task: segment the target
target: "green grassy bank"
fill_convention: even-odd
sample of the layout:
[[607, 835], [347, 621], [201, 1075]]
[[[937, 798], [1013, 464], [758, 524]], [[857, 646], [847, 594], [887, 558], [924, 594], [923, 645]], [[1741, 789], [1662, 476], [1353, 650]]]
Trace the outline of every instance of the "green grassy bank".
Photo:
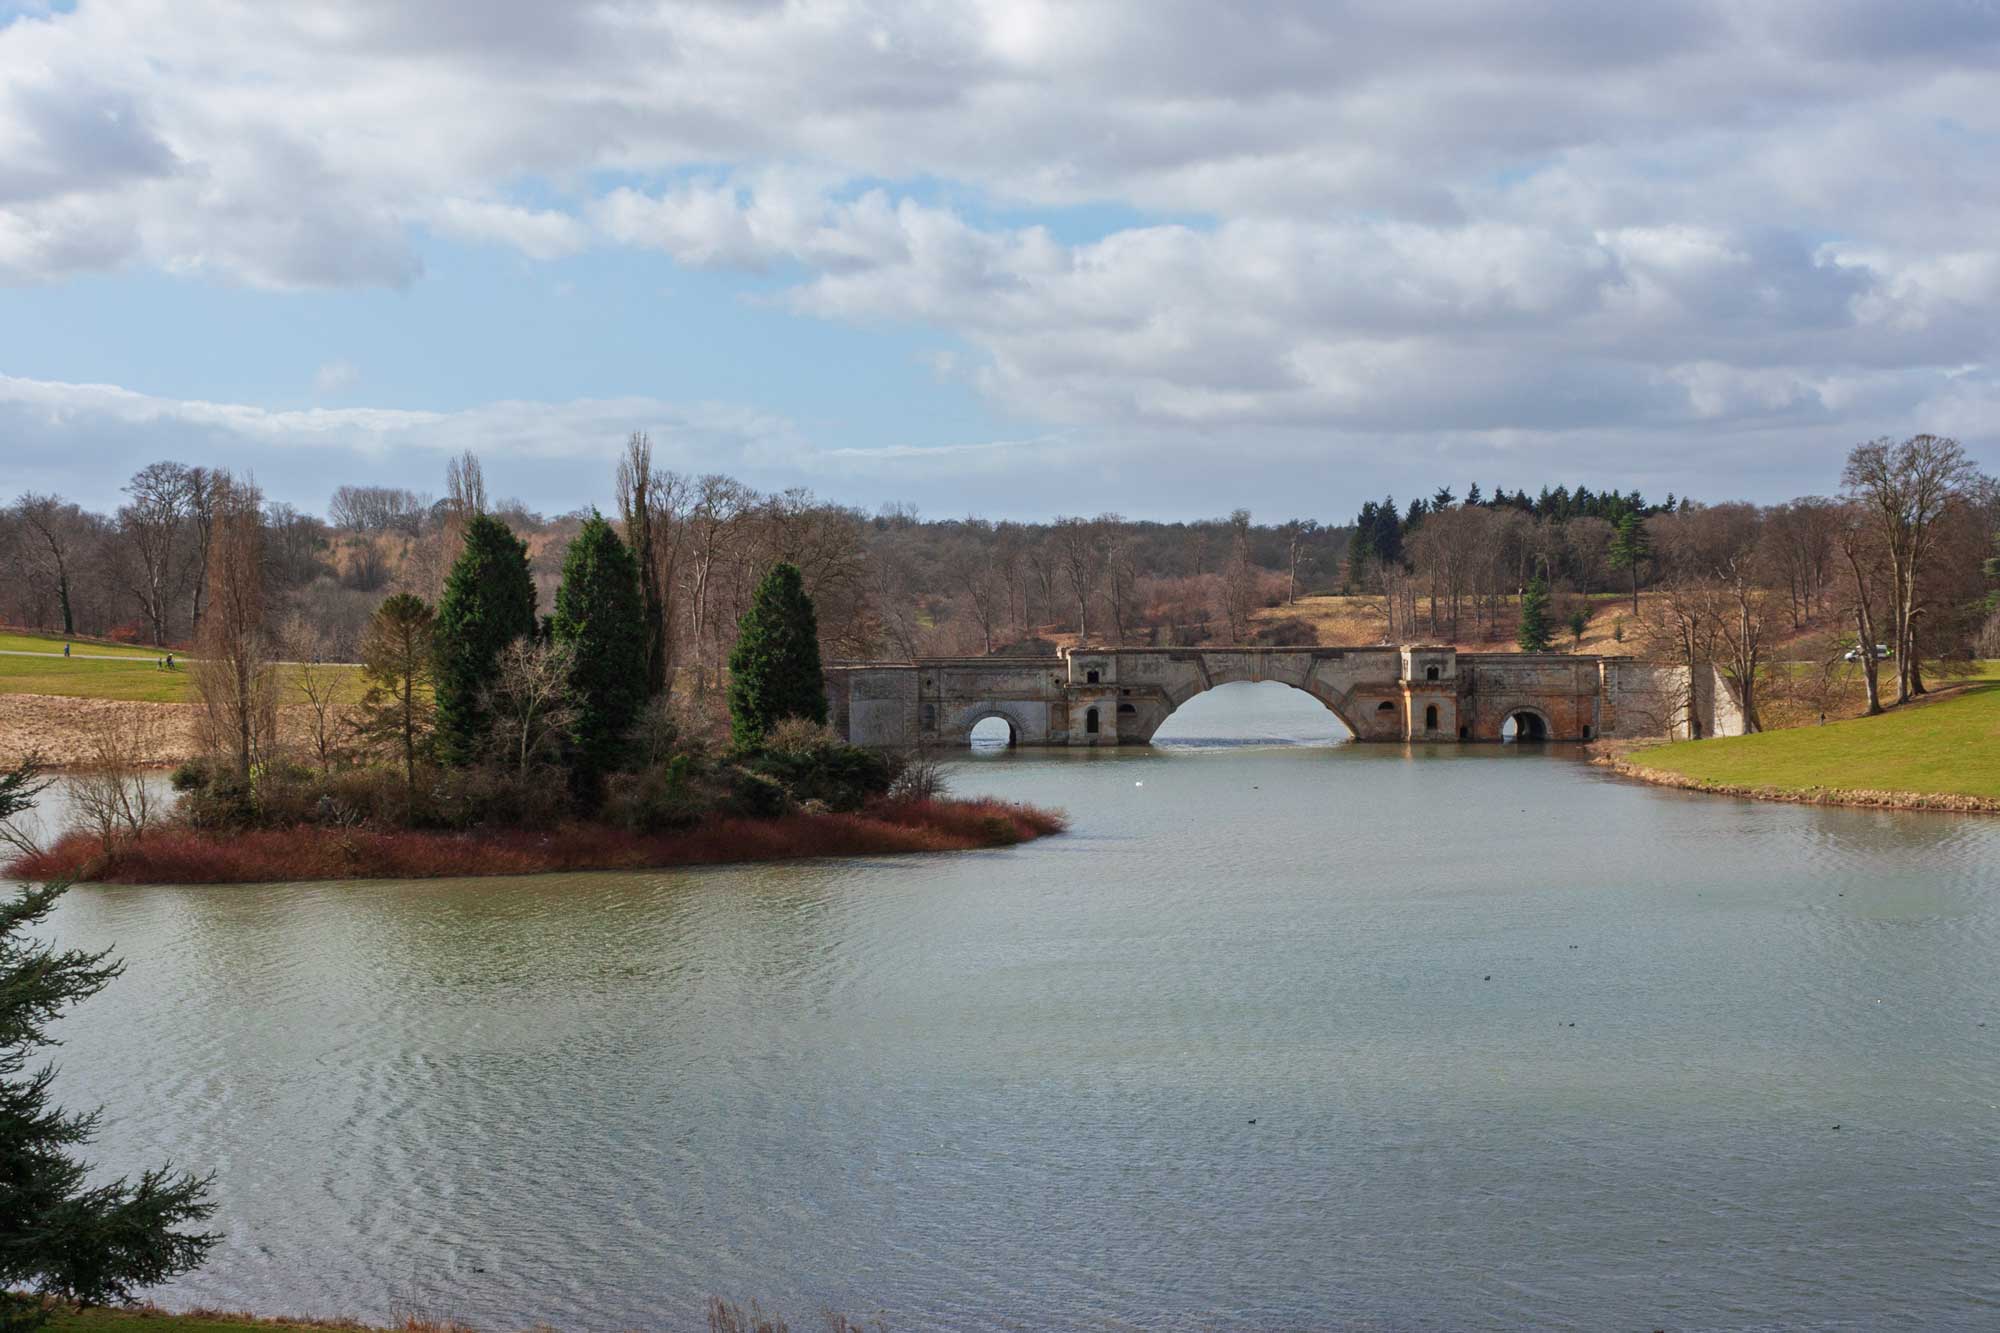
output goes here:
[[1618, 766], [1635, 776], [1672, 781], [1674, 785], [1777, 798], [1892, 806], [1897, 805], [2000, 809], [2000, 663], [1986, 662], [1965, 682], [1939, 682], [1943, 693], [1880, 715], [1744, 736], [1675, 743], [1630, 753]]
[[[168, 651], [70, 639], [74, 656], [62, 658], [63, 638], [0, 631], [0, 694], [39, 695], [152, 703], [190, 703], [196, 698], [185, 652], [175, 649], [176, 666], [169, 672], [158, 665]], [[362, 691], [358, 666], [338, 665], [342, 703], [357, 701]], [[296, 702], [290, 691], [293, 668], [280, 667], [281, 702]]]

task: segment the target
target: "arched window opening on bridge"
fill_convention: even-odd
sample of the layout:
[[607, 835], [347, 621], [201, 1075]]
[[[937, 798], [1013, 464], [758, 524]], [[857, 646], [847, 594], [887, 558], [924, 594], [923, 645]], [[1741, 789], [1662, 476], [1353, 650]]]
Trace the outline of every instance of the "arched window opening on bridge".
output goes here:
[[1100, 733], [1100, 724], [1099, 711], [1095, 706], [1086, 710], [1085, 721], [1085, 728], [1086, 734], [1095, 735]]
[[1439, 716], [1438, 707], [1434, 704], [1427, 706], [1425, 716], [1425, 731], [1437, 731], [1439, 723]]
[[1547, 726], [1539, 714], [1524, 710], [1510, 714], [1502, 726], [1501, 737], [1503, 741], [1539, 742], [1548, 740]]
[[1100, 671], [1095, 669], [1086, 671], [1086, 683], [1092, 684], [1096, 684], [1100, 683]]
[[1434, 664], [1426, 668], [1426, 679], [1429, 681], [1436, 681], [1440, 679], [1440, 668]]
[[1394, 713], [1396, 709], [1394, 702], [1384, 700], [1379, 704], [1376, 710], [1378, 714], [1385, 715]]
[[1136, 715], [1137, 710], [1135, 705], [1128, 703], [1119, 703], [1117, 712], [1121, 715]]
[[980, 751], [1010, 749], [1017, 743], [1017, 737], [1010, 721], [1004, 716], [992, 715], [982, 719], [971, 728], [969, 742], [972, 749]]

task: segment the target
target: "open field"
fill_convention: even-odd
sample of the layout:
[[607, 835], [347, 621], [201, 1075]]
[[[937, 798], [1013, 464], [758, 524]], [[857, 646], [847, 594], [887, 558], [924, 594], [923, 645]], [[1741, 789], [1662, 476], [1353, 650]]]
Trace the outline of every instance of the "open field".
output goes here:
[[144, 658], [149, 661], [161, 656], [168, 650], [80, 638], [72, 638], [21, 631], [0, 630], [0, 652], [28, 652], [61, 654], [66, 642], [74, 653], [96, 656], [108, 656]]
[[[195, 696], [192, 676], [185, 659], [178, 659], [172, 672], [159, 668], [156, 653], [133, 655], [130, 661], [76, 657], [28, 656], [0, 652], [0, 695], [33, 695], [155, 703], [191, 703]], [[335, 668], [341, 675], [341, 686], [346, 703], [358, 700], [362, 691], [359, 667], [341, 665]], [[281, 667], [281, 702], [290, 702], [294, 668]]]
[[162, 671], [151, 654], [126, 661], [52, 657], [0, 655], [0, 694], [25, 694], [156, 703], [187, 703], [194, 697], [190, 673], [178, 662], [174, 671]]
[[1675, 743], [1635, 752], [1625, 758], [1627, 769], [1669, 776], [1703, 786], [1749, 794], [1800, 796], [1828, 793], [1902, 793], [2000, 802], [2000, 663], [1985, 662], [1973, 677], [1939, 695], [1872, 718], [1859, 718], [1744, 736]]

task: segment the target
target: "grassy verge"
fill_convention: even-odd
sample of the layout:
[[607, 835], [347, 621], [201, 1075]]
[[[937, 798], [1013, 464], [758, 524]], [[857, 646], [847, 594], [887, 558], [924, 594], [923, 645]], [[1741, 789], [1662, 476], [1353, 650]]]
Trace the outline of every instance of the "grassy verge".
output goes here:
[[1616, 765], [1632, 775], [1683, 787], [1774, 799], [1895, 807], [2000, 810], [2000, 664], [1986, 663], [1978, 675], [1943, 696], [1894, 709], [1883, 715], [1758, 734], [1671, 744], [1630, 753]]
[[14, 879], [139, 884], [248, 883], [350, 879], [400, 879], [527, 874], [560, 871], [653, 869], [743, 862], [967, 850], [1009, 846], [1062, 831], [1067, 820], [1059, 813], [1000, 800], [942, 800], [881, 803], [861, 813], [797, 813], [769, 819], [717, 818], [678, 833], [640, 834], [599, 824], [575, 823], [544, 831], [510, 830], [469, 832], [373, 831], [313, 827], [214, 834], [170, 826], [106, 849], [94, 835], [73, 831], [42, 852], [18, 858], [4, 869]]

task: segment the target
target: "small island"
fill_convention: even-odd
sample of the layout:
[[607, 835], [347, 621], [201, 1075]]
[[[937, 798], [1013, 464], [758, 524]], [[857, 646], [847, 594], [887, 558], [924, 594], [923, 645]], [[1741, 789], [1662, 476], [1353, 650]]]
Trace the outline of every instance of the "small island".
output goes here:
[[[949, 797], [939, 765], [926, 756], [850, 746], [830, 728], [816, 614], [798, 566], [780, 559], [767, 570], [741, 619], [725, 677], [728, 735], [723, 736], [709, 683], [697, 677], [690, 700], [677, 696], [646, 512], [647, 456], [637, 440], [627, 461], [624, 534], [593, 511], [568, 548], [551, 614], [538, 616], [526, 545], [468, 489], [455, 516], [457, 553], [436, 606], [407, 591], [387, 595], [369, 620], [359, 669], [283, 660], [265, 612], [263, 529], [254, 488], [222, 483], [207, 572], [212, 597], [188, 665], [196, 689], [198, 755], [173, 769], [171, 810], [144, 769], [144, 742], [108, 724], [69, 781], [74, 825], [46, 846], [24, 847], [5, 869], [14, 878], [55, 882], [206, 883], [468, 876], [641, 869], [828, 856], [862, 856], [1004, 847], [1064, 830], [1062, 814], [1005, 801]], [[280, 740], [280, 687], [298, 696]]]

